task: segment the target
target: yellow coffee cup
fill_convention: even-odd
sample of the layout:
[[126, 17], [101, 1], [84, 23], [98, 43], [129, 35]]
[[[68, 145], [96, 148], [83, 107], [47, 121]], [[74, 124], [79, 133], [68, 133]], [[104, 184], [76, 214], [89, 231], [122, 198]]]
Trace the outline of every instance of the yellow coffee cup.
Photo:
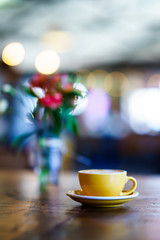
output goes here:
[[[90, 196], [122, 196], [132, 194], [135, 190], [137, 186], [137, 182], [135, 178], [130, 176], [127, 176], [127, 171], [123, 170], [119, 170], [101, 169], [93, 169], [89, 170], [82, 170], [78, 172], [79, 182], [84, 194]], [[128, 190], [123, 190], [125, 185], [130, 179], [133, 183], [133, 186]]]

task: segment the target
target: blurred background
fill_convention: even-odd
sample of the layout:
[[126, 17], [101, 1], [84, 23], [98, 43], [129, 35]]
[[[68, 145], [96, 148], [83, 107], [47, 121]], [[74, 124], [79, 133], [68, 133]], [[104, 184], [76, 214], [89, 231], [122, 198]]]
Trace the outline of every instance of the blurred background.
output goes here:
[[[79, 123], [80, 133], [78, 137], [69, 136], [65, 139], [68, 150], [64, 157], [63, 169], [77, 170], [84, 168], [121, 168], [136, 173], [160, 173], [160, 16], [159, 12], [160, 4], [158, 0], [132, 1], [124, 0], [118, 1], [96, 0], [48, 0], [44, 1], [38, 0], [0, 0], [0, 50], [1, 54], [0, 73], [0, 89], [5, 84], [6, 91], [10, 84], [18, 89], [19, 85], [28, 81], [35, 72], [40, 72], [44, 74], [49, 74], [55, 72], [74, 72], [81, 83], [81, 87], [88, 90], [88, 94], [80, 103], [75, 113]], [[25, 147], [21, 153], [17, 155], [17, 149], [12, 147], [12, 140], [24, 133], [29, 131], [34, 126], [27, 120], [26, 115], [32, 104], [31, 99], [20, 94], [20, 102], [13, 96], [4, 96], [1, 92], [0, 99], [0, 167], [13, 169], [18, 168], [32, 169], [32, 156], [29, 145]]]

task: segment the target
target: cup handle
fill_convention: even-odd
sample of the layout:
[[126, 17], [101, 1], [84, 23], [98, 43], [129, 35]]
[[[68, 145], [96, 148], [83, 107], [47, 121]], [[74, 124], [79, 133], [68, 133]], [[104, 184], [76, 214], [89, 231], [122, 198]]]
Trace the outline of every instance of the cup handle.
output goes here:
[[127, 179], [126, 184], [130, 179], [133, 183], [133, 185], [130, 190], [126, 190], [122, 191], [120, 195], [123, 196], [128, 195], [132, 193], [133, 193], [137, 186], [137, 182], [135, 178], [130, 176], [127, 176]]

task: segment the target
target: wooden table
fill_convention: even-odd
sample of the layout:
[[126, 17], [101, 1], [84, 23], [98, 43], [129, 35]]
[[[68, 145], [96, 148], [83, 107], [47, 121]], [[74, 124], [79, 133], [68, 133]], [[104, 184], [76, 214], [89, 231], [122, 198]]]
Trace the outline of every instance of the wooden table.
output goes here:
[[93, 240], [140, 240], [151, 240], [160, 239], [160, 176], [136, 176], [138, 183], [138, 190], [140, 194], [137, 198], [125, 204], [120, 208], [83, 208], [80, 204], [73, 201], [68, 197], [65, 194], [67, 190], [80, 188], [79, 187], [77, 176], [73, 173], [61, 173], [59, 186], [50, 186], [47, 192], [40, 192], [38, 187], [37, 180], [33, 173], [20, 171], [16, 172], [10, 171], [0, 171], [0, 239], [3, 240], [43, 240], [47, 239], [62, 240], [77, 240], [81, 239], [88, 240], [92, 239]]

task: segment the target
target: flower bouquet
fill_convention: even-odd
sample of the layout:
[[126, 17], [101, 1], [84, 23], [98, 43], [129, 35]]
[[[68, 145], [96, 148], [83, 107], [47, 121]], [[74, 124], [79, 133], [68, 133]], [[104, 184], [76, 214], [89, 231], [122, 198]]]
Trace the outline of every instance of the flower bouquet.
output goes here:
[[39, 74], [34, 75], [29, 82], [29, 86], [22, 87], [26, 93], [36, 98], [37, 102], [35, 109], [31, 112], [30, 116], [34, 121], [37, 128], [37, 135], [48, 134], [54, 136], [59, 136], [63, 129], [67, 129], [72, 132], [77, 133], [78, 130], [75, 117], [71, 114], [76, 105], [76, 101], [78, 97], [82, 97], [80, 90], [76, 89], [76, 83], [77, 79], [75, 74], [65, 74], [56, 74], [52, 76], [48, 76]]
[[72, 114], [72, 112], [76, 105], [76, 100], [80, 97], [82, 97], [81, 93], [76, 87], [76, 83], [77, 79], [75, 74], [66, 74], [62, 73], [49, 76], [39, 74], [35, 74], [31, 79], [28, 86], [23, 87], [24, 91], [36, 99], [36, 106], [30, 114], [30, 118], [35, 123], [36, 129], [37, 140], [39, 152], [39, 158], [37, 155], [37, 163], [36, 169], [38, 173], [41, 184], [45, 184], [49, 180], [53, 183], [57, 183], [58, 179], [58, 173], [61, 166], [62, 158], [62, 143], [60, 137], [63, 130], [68, 130], [76, 134], [78, 133], [78, 129], [76, 119]]
[[70, 73], [68, 74], [64, 73], [60, 73], [48, 76], [36, 73], [38, 74], [33, 75], [29, 82], [24, 86], [22, 86], [22, 90], [33, 99], [35, 103], [35, 107], [31, 111], [26, 114], [30, 122], [34, 123], [34, 129], [30, 132], [19, 136], [14, 142], [17, 146], [24, 145], [25, 142], [33, 141], [36, 142], [36, 147], [34, 147], [35, 153], [36, 151], [35, 158], [36, 161], [35, 166], [35, 170], [38, 174], [41, 186], [50, 181], [53, 183], [57, 183], [58, 179], [58, 173], [61, 166], [62, 158], [62, 147], [61, 134], [65, 129], [76, 134], [78, 133], [78, 129], [76, 119], [73, 115], [73, 111], [76, 106], [77, 100], [82, 97], [81, 91], [76, 88], [77, 78], [75, 74]]

